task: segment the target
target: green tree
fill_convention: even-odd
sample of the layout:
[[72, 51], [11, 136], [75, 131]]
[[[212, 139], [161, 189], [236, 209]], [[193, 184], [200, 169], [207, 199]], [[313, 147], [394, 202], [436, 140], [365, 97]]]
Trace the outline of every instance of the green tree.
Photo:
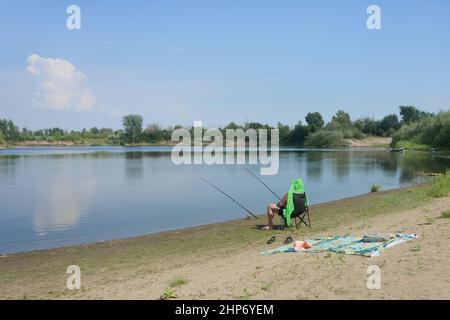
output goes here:
[[362, 133], [372, 135], [376, 135], [378, 134], [379, 122], [370, 118], [363, 118], [356, 121], [355, 122], [354, 126], [362, 132]]
[[310, 131], [313, 132], [315, 132], [321, 129], [324, 125], [325, 124], [322, 116], [319, 112], [315, 112], [313, 113], [308, 113], [305, 119]]
[[113, 134], [113, 130], [110, 128], [103, 128], [100, 130], [100, 134], [106, 136], [112, 135]]
[[413, 106], [401, 106], [399, 107], [400, 111], [400, 114], [404, 123], [406, 124], [410, 124], [411, 122], [415, 122], [419, 120], [421, 112], [416, 108]]
[[14, 124], [12, 120], [0, 119], [0, 131], [3, 135], [5, 140], [10, 141], [15, 141], [19, 140], [20, 136], [20, 132], [18, 127]]
[[261, 124], [262, 123], [256, 122], [247, 122], [245, 125], [245, 130], [249, 129], [253, 129], [257, 130], [260, 129], [270, 129], [270, 126]]
[[149, 125], [148, 125], [143, 134], [144, 136], [144, 140], [148, 142], [153, 142], [151, 143], [162, 141], [165, 137], [165, 130], [163, 131], [158, 123], [154, 123]]
[[135, 144], [139, 139], [142, 133], [143, 127], [143, 120], [142, 116], [138, 115], [128, 115], [123, 117], [123, 125], [125, 134], [125, 138], [127, 142], [132, 142], [130, 143]]
[[336, 114], [333, 117], [330, 125], [332, 129], [344, 129], [348, 128], [352, 126], [350, 115], [342, 110], [338, 110]]
[[241, 128], [240, 126], [233, 122], [231, 122], [227, 125], [226, 125], [224, 129], [230, 129], [235, 130]]
[[280, 142], [287, 142], [289, 139], [290, 129], [288, 125], [285, 125], [278, 121], [277, 128], [279, 132], [279, 138]]
[[380, 123], [380, 128], [384, 133], [391, 132], [393, 131], [391, 130], [398, 130], [400, 125], [399, 124], [399, 120], [397, 116], [398, 115], [392, 114], [390, 115], [388, 115], [383, 118]]
[[426, 117], [430, 117], [434, 115], [433, 113], [430, 113], [422, 111], [413, 106], [401, 106], [399, 107], [400, 111], [400, 114], [404, 123], [408, 124], [419, 121], [422, 118]]
[[298, 123], [290, 133], [289, 142], [296, 145], [302, 145], [308, 135], [309, 131], [307, 126], [305, 126], [299, 121]]

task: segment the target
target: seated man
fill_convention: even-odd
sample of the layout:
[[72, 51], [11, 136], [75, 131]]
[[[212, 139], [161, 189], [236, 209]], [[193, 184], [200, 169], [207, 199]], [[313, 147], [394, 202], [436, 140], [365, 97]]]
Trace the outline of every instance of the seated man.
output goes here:
[[262, 230], [269, 230], [273, 229], [273, 220], [275, 213], [279, 214], [284, 220], [287, 226], [291, 226], [291, 215], [294, 210], [294, 194], [303, 194], [305, 193], [303, 181], [301, 179], [297, 179], [292, 182], [290, 188], [287, 194], [276, 204], [269, 204], [267, 208], [268, 225], [262, 228]]

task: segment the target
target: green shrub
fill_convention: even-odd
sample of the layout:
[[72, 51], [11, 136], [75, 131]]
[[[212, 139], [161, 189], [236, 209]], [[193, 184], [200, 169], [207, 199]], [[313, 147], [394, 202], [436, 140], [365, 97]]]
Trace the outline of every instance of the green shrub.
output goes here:
[[446, 197], [450, 195], [450, 171], [447, 171], [444, 175], [434, 178], [428, 191], [430, 196], [432, 197], [439, 198]]
[[425, 145], [417, 143], [410, 141], [405, 140], [401, 140], [394, 145], [395, 148], [404, 148], [408, 150], [425, 151], [430, 151], [431, 149], [429, 145]]
[[449, 210], [445, 212], [442, 212], [441, 217], [442, 218], [447, 218], [445, 219], [450, 218], [450, 210]]
[[178, 297], [175, 291], [172, 288], [168, 288], [161, 294], [160, 299], [163, 300], [168, 300], [178, 298]]
[[431, 147], [450, 148], [450, 111], [446, 112], [442, 112], [437, 115], [424, 117], [420, 121], [405, 125], [404, 125], [393, 135], [392, 146], [397, 146], [400, 142], [404, 143], [408, 142], [417, 145], [428, 146], [427, 150]]
[[304, 144], [308, 146], [323, 147], [335, 147], [346, 146], [347, 144], [343, 137], [342, 133], [338, 131], [333, 131], [321, 130], [310, 134], [307, 138]]
[[375, 184], [376, 185], [372, 185], [371, 188], [371, 193], [376, 193], [376, 192], [380, 191], [381, 187], [379, 185]]
[[357, 140], [363, 139], [367, 136], [361, 132], [358, 128], [354, 127], [352, 128], [350, 128], [343, 130], [343, 138], [346, 139], [359, 139]]
[[178, 287], [184, 285], [188, 283], [189, 281], [183, 278], [176, 278], [170, 282], [169, 286], [172, 288]]

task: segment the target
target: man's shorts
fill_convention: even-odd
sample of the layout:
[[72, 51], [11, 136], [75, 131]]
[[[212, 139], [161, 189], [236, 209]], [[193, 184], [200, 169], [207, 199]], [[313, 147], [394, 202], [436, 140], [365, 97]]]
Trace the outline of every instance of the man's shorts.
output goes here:
[[284, 211], [285, 207], [276, 207], [278, 208], [274, 209], [279, 216], [283, 217], [283, 209]]

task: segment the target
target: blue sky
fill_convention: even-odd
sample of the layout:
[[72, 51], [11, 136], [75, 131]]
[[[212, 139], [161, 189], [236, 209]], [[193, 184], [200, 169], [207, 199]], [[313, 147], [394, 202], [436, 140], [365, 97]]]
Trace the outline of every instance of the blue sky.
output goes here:
[[[232, 121], [238, 122], [253, 121], [275, 124], [279, 121], [292, 125], [312, 111], [320, 111], [328, 121], [338, 108], [348, 111], [354, 119], [364, 116], [379, 118], [389, 113], [397, 113], [399, 104], [414, 105], [432, 112], [450, 109], [450, 2], [446, 0], [416, 1], [367, 1], [363, 0], [319, 1], [218, 0], [150, 1], [31, 1], [3, 1], [0, 13], [0, 118], [11, 118], [21, 127], [36, 128], [57, 126], [68, 129], [90, 128], [94, 126], [120, 128], [122, 114], [135, 113], [143, 115], [145, 123], [192, 125], [194, 120], [202, 120], [206, 126], [220, 126]], [[75, 86], [59, 83], [58, 77], [49, 81], [57, 94], [69, 89], [71, 101], [84, 101], [82, 96], [94, 97], [86, 110], [45, 106], [46, 101], [36, 102], [36, 94], [46, 82], [47, 68], [55, 61], [63, 61], [62, 66], [73, 65], [78, 79]], [[81, 7], [81, 30], [66, 29], [67, 8], [71, 3]], [[367, 7], [372, 4], [380, 5], [382, 30], [367, 30]], [[26, 59], [34, 54], [36, 58], [33, 73]]]

